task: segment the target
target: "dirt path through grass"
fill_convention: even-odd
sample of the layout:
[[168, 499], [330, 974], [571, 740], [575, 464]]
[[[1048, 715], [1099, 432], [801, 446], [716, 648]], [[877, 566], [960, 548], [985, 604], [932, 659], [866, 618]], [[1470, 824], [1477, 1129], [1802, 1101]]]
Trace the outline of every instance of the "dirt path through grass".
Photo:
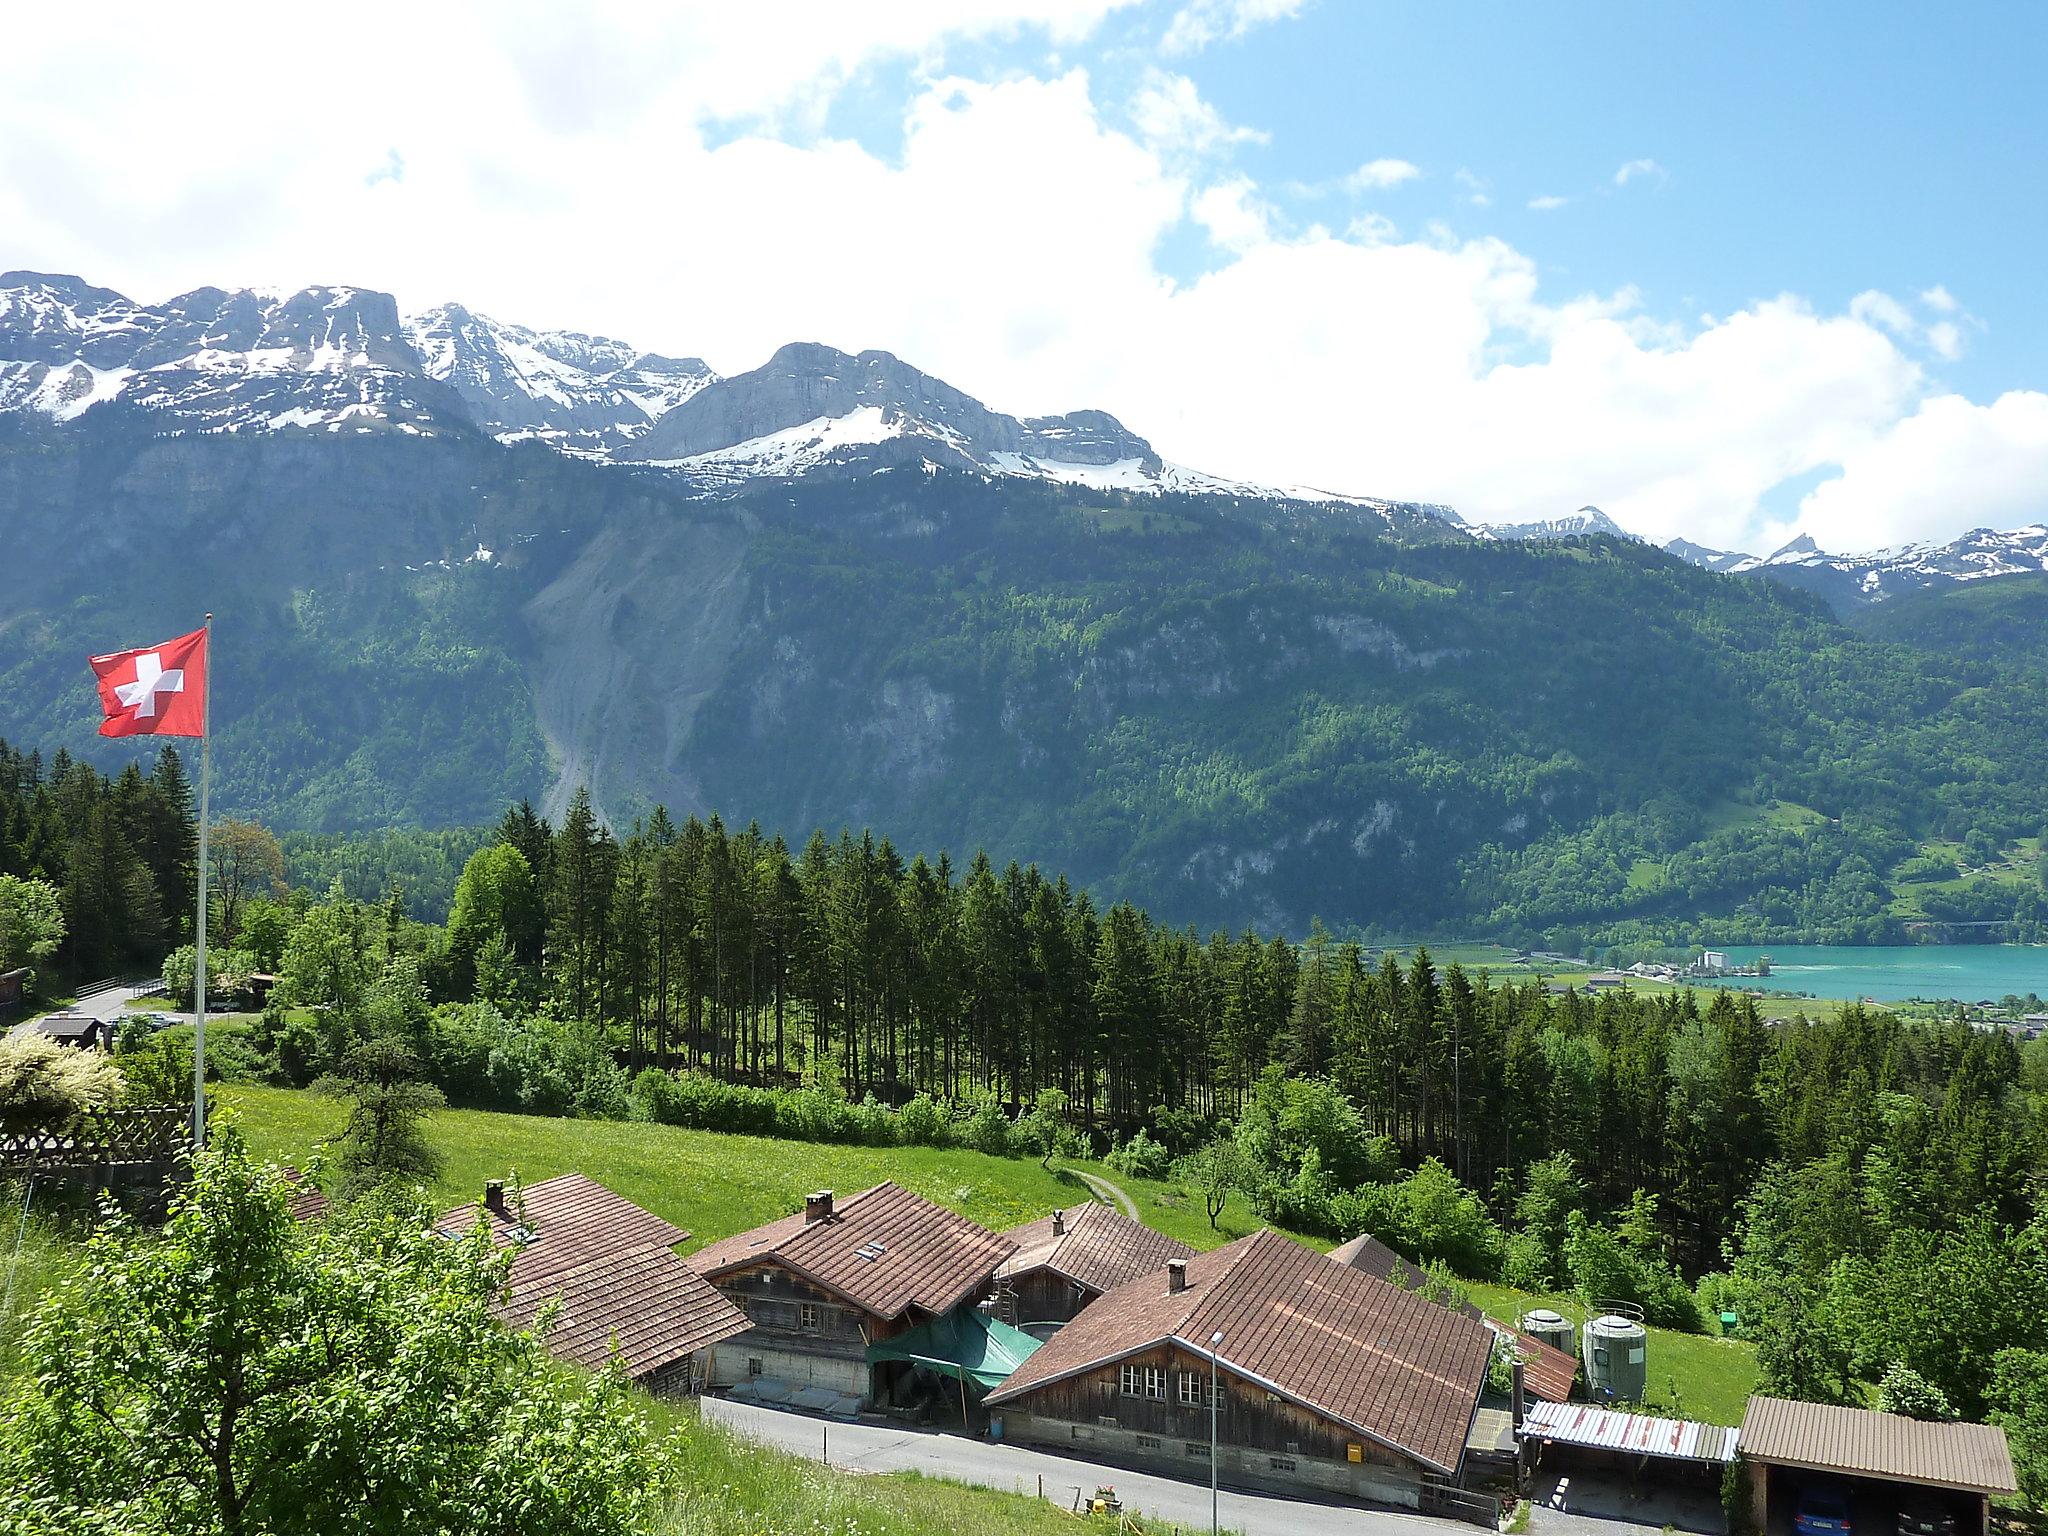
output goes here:
[[1141, 1220], [1136, 1204], [1119, 1186], [1105, 1178], [1079, 1170], [1072, 1170], [1095, 1194], [1119, 1209], [1131, 1221]]

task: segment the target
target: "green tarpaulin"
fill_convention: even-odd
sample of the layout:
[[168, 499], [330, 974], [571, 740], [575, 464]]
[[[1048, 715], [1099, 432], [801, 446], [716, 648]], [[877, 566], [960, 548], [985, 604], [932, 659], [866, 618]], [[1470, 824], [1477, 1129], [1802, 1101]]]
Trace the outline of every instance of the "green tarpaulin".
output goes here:
[[866, 1354], [870, 1364], [887, 1361], [907, 1361], [971, 1383], [986, 1391], [1001, 1383], [1038, 1349], [1040, 1342], [1017, 1329], [970, 1308], [961, 1308], [900, 1334], [870, 1345]]

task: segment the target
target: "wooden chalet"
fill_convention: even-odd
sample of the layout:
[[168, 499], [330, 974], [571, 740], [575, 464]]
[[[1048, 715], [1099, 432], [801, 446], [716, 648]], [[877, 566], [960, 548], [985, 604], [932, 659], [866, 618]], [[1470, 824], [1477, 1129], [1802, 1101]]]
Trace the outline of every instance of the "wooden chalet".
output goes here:
[[593, 1369], [607, 1364], [615, 1349], [629, 1377], [650, 1390], [678, 1395], [699, 1391], [712, 1374], [720, 1345], [748, 1330], [748, 1320], [673, 1251], [689, 1234], [581, 1174], [569, 1173], [528, 1186], [515, 1203], [500, 1180], [487, 1182], [482, 1202], [445, 1213], [436, 1228], [450, 1237], [460, 1237], [484, 1220], [498, 1246], [516, 1248], [506, 1294], [495, 1310], [507, 1327], [529, 1328], [550, 1302], [560, 1308], [543, 1342], [555, 1357]]
[[1219, 1475], [1230, 1484], [1349, 1497], [1411, 1508], [1441, 1508], [1432, 1495], [1457, 1481], [1486, 1374], [1494, 1336], [1483, 1324], [1267, 1230], [1116, 1287], [1081, 1311], [985, 1400], [1006, 1438], [1204, 1481], [1210, 1477], [1211, 1337], [1222, 1333], [1215, 1350]]
[[1004, 1232], [1018, 1250], [997, 1272], [997, 1311], [1005, 1320], [1037, 1336], [1074, 1318], [1088, 1303], [1118, 1286], [1164, 1268], [1170, 1260], [1191, 1258], [1196, 1250], [1100, 1203], [1064, 1209]]
[[691, 1256], [690, 1263], [754, 1324], [744, 1348], [720, 1353], [713, 1381], [722, 1387], [761, 1377], [876, 1402], [891, 1401], [913, 1367], [910, 1362], [871, 1353], [871, 1347], [968, 1308], [992, 1293], [996, 1269], [1014, 1252], [1014, 1242], [892, 1183], [883, 1183], [839, 1203], [830, 1190], [806, 1196], [804, 1210], [711, 1244]]

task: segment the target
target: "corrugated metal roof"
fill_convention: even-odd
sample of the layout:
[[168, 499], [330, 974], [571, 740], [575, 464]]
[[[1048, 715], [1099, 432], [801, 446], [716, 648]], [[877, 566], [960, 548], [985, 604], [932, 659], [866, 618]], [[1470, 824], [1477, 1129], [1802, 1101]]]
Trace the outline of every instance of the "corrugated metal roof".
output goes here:
[[1741, 1430], [1744, 1454], [1759, 1462], [1987, 1493], [2012, 1494], [2017, 1488], [2006, 1432], [1996, 1426], [1922, 1421], [1873, 1411], [1754, 1396], [1748, 1402]]
[[1539, 1401], [1528, 1405], [1522, 1430], [1524, 1437], [1662, 1458], [1723, 1464], [1733, 1459], [1741, 1435], [1736, 1429], [1698, 1422], [1629, 1414], [1579, 1404]]
[[1003, 1235], [1016, 1243], [1019, 1251], [998, 1270], [999, 1277], [1013, 1280], [1042, 1267], [1097, 1294], [1164, 1267], [1170, 1259], [1193, 1257], [1195, 1249], [1100, 1203], [1069, 1208], [1062, 1213], [1064, 1233], [1055, 1235], [1051, 1215], [1008, 1230]]
[[1225, 1336], [1218, 1355], [1222, 1367], [1447, 1474], [1457, 1467], [1484, 1378], [1493, 1339], [1479, 1322], [1326, 1257], [1272, 1231], [1263, 1231], [1189, 1260], [1185, 1290], [1174, 1292], [1164, 1271], [1134, 1280], [1089, 1304], [989, 1398], [993, 1405], [1172, 1339], [1199, 1355], [1217, 1330]]

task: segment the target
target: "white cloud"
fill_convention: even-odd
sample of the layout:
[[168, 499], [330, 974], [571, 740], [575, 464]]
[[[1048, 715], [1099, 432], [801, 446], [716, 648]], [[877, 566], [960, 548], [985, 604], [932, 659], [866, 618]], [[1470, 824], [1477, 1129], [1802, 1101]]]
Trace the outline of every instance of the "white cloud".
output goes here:
[[1362, 165], [1346, 178], [1346, 186], [1355, 191], [1386, 190], [1419, 178], [1422, 174], [1421, 168], [1408, 161], [1395, 158], [1377, 158]]
[[1259, 26], [1294, 17], [1302, 9], [1303, 0], [1192, 0], [1173, 15], [1160, 46], [1169, 55], [1195, 52], [1215, 42], [1235, 40]]
[[1639, 158], [1628, 161], [1619, 167], [1612, 178], [1614, 187], [1624, 187], [1634, 180], [1645, 177], [1653, 177], [1660, 181], [1668, 179], [1668, 172], [1655, 159]]
[[1921, 293], [1920, 298], [1922, 304], [1928, 308], [1940, 313], [1954, 313], [1960, 308], [1959, 303], [1944, 285], [1937, 284]]
[[1194, 218], [1206, 228], [1212, 242], [1226, 249], [1240, 252], [1263, 243], [1269, 236], [1272, 212], [1258, 197], [1255, 185], [1249, 178], [1240, 177], [1206, 189], [1195, 196], [1191, 208]]
[[2048, 521], [2048, 393], [2015, 390], [1982, 407], [1954, 394], [1928, 398], [1912, 413], [1847, 456], [1841, 474], [1816, 487], [1801, 503], [1797, 524], [1830, 550], [1857, 551], [1914, 540], [1945, 539], [1969, 525], [2004, 527]]
[[1964, 352], [1964, 335], [1959, 319], [1967, 319], [1956, 300], [1942, 287], [1920, 295], [1922, 305], [1944, 315], [1957, 315], [1958, 319], [1940, 319], [1924, 324], [1904, 303], [1879, 290], [1868, 290], [1857, 295], [1851, 300], [1850, 313], [1855, 317], [1879, 326], [1901, 340], [1925, 348], [1944, 361], [1957, 361]]
[[1526, 206], [1531, 211], [1544, 212], [1555, 211], [1567, 206], [1570, 201], [1569, 197], [1558, 195], [1540, 195], [1530, 199]]
[[[192, 29], [167, 11], [24, 13], [0, 71], [0, 265], [73, 271], [149, 300], [202, 284], [357, 282], [392, 289], [409, 310], [454, 297], [512, 321], [601, 331], [736, 372], [792, 338], [888, 349], [1011, 412], [1108, 408], [1177, 460], [1226, 474], [1452, 502], [1473, 517], [1514, 519], [1593, 502], [1644, 533], [1757, 548], [1768, 497], [1792, 480], [1834, 474], [1805, 504], [1824, 543], [1873, 543], [2015, 515], [2040, 484], [2041, 396], [1931, 400], [1915, 347], [1942, 354], [1939, 326], [1971, 323], [1926, 295], [1901, 308], [1922, 330], [1916, 345], [1870, 305], [1828, 315], [1791, 296], [1686, 323], [1643, 312], [1635, 293], [1546, 292], [1532, 257], [1504, 243], [1432, 229], [1413, 239], [1371, 214], [1340, 232], [1289, 226], [1252, 179], [1184, 163], [1192, 145], [1241, 142], [1174, 84], [1125, 120], [1084, 70], [969, 81], [944, 75], [947, 41], [1025, 26], [1056, 40], [1084, 34], [1111, 0], [892, 5], [880, 40], [821, 0], [807, 29], [730, 6], [674, 21], [623, 9], [569, 22], [536, 5], [516, 35], [485, 10], [375, 11], [345, 30], [301, 12], [257, 12], [282, 26]], [[898, 143], [882, 154], [815, 128], [838, 85], [884, 57], [920, 61]], [[1189, 229], [1208, 237], [1208, 271], [1169, 277], [1158, 253]], [[402, 13], [414, 57], [462, 59], [429, 90], [387, 40]], [[237, 81], [238, 114], [191, 111], [197, 79]], [[293, 110], [324, 81], [347, 81], [348, 110]], [[396, 149], [405, 175], [364, 185]], [[1469, 198], [1489, 191], [1469, 170], [1454, 182]], [[90, 93], [67, 60], [96, 60]], [[318, 58], [318, 81], [277, 61]], [[254, 135], [240, 112], [275, 125]]]
[[1131, 120], [1142, 142], [1169, 155], [1205, 156], [1227, 146], [1242, 143], [1266, 143], [1269, 136], [1257, 129], [1229, 124], [1213, 106], [1201, 97], [1193, 81], [1184, 75], [1152, 70], [1130, 102]]
[[1485, 208], [1491, 205], [1490, 184], [1483, 178], [1466, 168], [1461, 168], [1453, 175], [1453, 180], [1461, 189], [1463, 200], [1474, 208]]

